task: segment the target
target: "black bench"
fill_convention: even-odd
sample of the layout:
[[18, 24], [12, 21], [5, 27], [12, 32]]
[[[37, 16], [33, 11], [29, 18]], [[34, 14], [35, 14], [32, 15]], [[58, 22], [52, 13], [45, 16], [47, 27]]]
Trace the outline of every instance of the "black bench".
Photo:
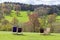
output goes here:
[[17, 32], [17, 27], [13, 27], [13, 32]]
[[18, 32], [22, 32], [22, 28], [18, 28]]
[[22, 28], [14, 27], [13, 28], [12, 32], [13, 30], [13, 34], [22, 34]]
[[44, 29], [42, 28], [40, 28], [40, 33], [44, 33]]

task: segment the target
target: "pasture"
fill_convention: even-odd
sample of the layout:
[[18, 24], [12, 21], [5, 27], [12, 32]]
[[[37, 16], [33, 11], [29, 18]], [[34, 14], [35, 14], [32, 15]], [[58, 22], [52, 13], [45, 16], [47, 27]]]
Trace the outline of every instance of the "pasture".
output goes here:
[[18, 22], [23, 22], [21, 23], [29, 21], [28, 14], [27, 16], [27, 11], [21, 11], [19, 16], [16, 15], [14, 10], [12, 10], [11, 15], [12, 16], [8, 15], [10, 16], [5, 16], [5, 20], [6, 19], [11, 22], [14, 17], [15, 17], [20, 21]]
[[[5, 16], [5, 20], [6, 19], [11, 22], [14, 16], [15, 17], [19, 20], [20, 23], [28, 22], [29, 20], [29, 18], [27, 14], [28, 14], [28, 11], [20, 11], [20, 15], [18, 16], [17, 17], [15, 13], [16, 13], [13, 9], [11, 12], [11, 16], [9, 15], [10, 16]], [[58, 15], [57, 15], [56, 19], [60, 19], [60, 16]], [[60, 20], [58, 21], [59, 23], [60, 21]]]

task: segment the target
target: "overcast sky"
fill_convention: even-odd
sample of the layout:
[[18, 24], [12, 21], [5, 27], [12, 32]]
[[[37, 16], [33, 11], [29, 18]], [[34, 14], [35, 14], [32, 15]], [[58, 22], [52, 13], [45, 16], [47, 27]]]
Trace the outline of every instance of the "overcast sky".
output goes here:
[[2, 2], [18, 2], [27, 4], [31, 4], [35, 5], [42, 4], [51, 5], [55, 5], [60, 4], [60, 0], [0, 0], [0, 4]]

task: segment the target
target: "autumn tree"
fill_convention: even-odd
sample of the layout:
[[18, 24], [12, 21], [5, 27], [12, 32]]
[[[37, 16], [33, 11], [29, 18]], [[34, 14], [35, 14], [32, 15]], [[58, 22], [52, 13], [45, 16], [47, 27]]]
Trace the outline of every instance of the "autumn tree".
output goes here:
[[33, 25], [34, 32], [38, 32], [38, 27], [39, 29], [40, 25], [38, 18], [38, 14], [37, 13], [33, 13], [28, 15], [29, 17], [29, 19]]

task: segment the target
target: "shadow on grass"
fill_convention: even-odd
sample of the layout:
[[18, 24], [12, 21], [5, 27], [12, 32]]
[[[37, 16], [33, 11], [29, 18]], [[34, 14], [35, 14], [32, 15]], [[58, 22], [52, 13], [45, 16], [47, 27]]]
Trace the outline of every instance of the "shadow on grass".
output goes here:
[[55, 35], [43, 35], [46, 36], [57, 36]]
[[14, 34], [12, 35], [21, 36], [25, 36], [27, 35], [21, 34]]
[[39, 34], [42, 36], [55, 36], [57, 35], [51, 34]]

